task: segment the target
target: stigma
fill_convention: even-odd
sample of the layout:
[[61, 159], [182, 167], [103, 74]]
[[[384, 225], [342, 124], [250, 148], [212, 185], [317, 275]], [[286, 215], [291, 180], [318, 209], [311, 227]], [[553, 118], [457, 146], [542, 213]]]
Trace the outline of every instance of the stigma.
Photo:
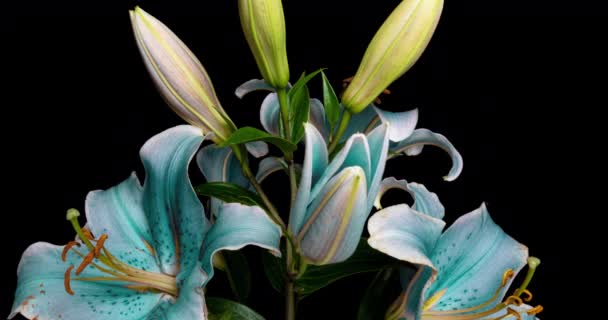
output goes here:
[[[521, 286], [494, 307], [488, 309], [500, 295], [515, 275], [514, 271], [509, 269], [504, 272], [501, 282], [494, 295], [484, 302], [473, 307], [460, 309], [443, 311], [431, 310], [434, 305], [438, 302], [448, 289], [442, 290], [425, 301], [423, 307], [422, 320], [469, 320], [480, 319], [497, 320], [512, 317], [517, 320], [521, 320], [521, 313], [513, 308], [521, 306], [524, 302], [528, 302], [532, 301], [533, 295], [527, 288], [540, 261], [540, 260], [531, 256], [528, 260], [528, 272]], [[542, 305], [538, 305], [525, 311], [527, 315], [535, 315], [543, 311]], [[487, 318], [503, 310], [504, 315], [494, 318]]]
[[[109, 237], [109, 234], [101, 234], [97, 239], [86, 227], [82, 229], [77, 219], [80, 214], [76, 209], [69, 209], [66, 217], [71, 223], [78, 236], [78, 241], [72, 241], [65, 246], [61, 256], [62, 261], [67, 262], [67, 257], [68, 253], [72, 252], [79, 256], [82, 260], [78, 266], [70, 265], [65, 272], [64, 281], [65, 291], [71, 295], [75, 295], [71, 285], [72, 281], [83, 281], [116, 282], [132, 290], [140, 292], [149, 292], [162, 293], [177, 297], [178, 293], [176, 278], [172, 276], [160, 273], [151, 272], [135, 268], [119, 260], [106, 249], [105, 244]], [[91, 267], [102, 273], [102, 275], [91, 277], [84, 277], [80, 276], [87, 267]], [[149, 251], [154, 255], [154, 250]]]

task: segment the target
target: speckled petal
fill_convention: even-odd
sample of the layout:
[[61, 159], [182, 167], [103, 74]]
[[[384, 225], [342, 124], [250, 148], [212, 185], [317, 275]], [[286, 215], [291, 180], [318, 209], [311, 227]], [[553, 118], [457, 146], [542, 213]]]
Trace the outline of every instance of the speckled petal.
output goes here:
[[167, 130], [148, 140], [141, 150], [140, 154], [146, 173], [144, 188], [143, 201], [146, 215], [148, 219], [156, 252], [163, 272], [178, 276], [178, 282], [184, 279], [197, 261], [200, 247], [205, 232], [209, 224], [204, 215], [204, 209], [192, 187], [188, 175], [188, 165], [204, 139], [201, 130], [192, 126], [182, 125]]
[[123, 283], [79, 281], [79, 277], [94, 277], [104, 275], [92, 267], [88, 267], [78, 277], [72, 272], [71, 288], [75, 295], [69, 295], [66, 291], [64, 285], [64, 275], [70, 265], [78, 266], [83, 259], [71, 250], [68, 254], [66, 263], [61, 260], [62, 247], [40, 242], [32, 245], [24, 252], [18, 267], [18, 282], [13, 306], [9, 319], [20, 313], [28, 319], [49, 320], [80, 320], [84, 319], [97, 320], [134, 320], [145, 319], [147, 314], [156, 308], [162, 298], [161, 294], [136, 292], [125, 287]]

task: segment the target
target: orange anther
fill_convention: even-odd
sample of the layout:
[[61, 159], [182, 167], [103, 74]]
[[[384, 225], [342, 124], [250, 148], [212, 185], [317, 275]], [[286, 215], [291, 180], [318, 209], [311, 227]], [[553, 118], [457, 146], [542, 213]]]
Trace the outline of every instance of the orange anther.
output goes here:
[[94, 250], [90, 252], [84, 257], [84, 258], [82, 262], [77, 269], [75, 273], [77, 275], [78, 275], [92, 262], [95, 257], [95, 250]]
[[80, 243], [79, 243], [75, 241], [70, 241], [64, 248], [62, 252], [61, 257], [61, 258], [64, 263], [67, 259], [67, 254], [72, 247], [76, 245], [76, 246], [80, 246]]
[[528, 310], [527, 309], [527, 314], [530, 315], [535, 315], [543, 311], [544, 308], [540, 305], [538, 305], [533, 308]]
[[509, 296], [505, 301], [504, 303], [508, 305], [512, 305], [519, 306], [523, 304], [523, 303], [522, 299], [516, 296]]
[[526, 295], [526, 296], [522, 298], [525, 302], [527, 302], [531, 301], [533, 296], [532, 293], [528, 290], [526, 289], [521, 292], [521, 293]]
[[94, 254], [96, 258], [98, 258], [103, 247], [104, 243], [108, 237], [107, 234], [102, 234], [98, 241], [97, 242], [94, 249]]
[[517, 320], [522, 320], [521, 315], [520, 317], [520, 313], [513, 309], [509, 308], [507, 308], [507, 310], [506, 310], [508, 315], [514, 316]]
[[503, 287], [507, 285], [508, 281], [515, 275], [514, 271], [512, 269], [508, 269], [503, 275], [502, 282], [501, 286]]
[[71, 295], [74, 295], [74, 293], [70, 285], [70, 280], [71, 272], [74, 267], [72, 264], [66, 271], [65, 273], [64, 280], [64, 286], [67, 293]]

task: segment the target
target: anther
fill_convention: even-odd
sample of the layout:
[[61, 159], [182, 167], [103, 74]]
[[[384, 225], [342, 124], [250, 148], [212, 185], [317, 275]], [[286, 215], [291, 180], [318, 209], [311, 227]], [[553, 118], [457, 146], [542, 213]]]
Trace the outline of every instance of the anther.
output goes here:
[[523, 294], [525, 294], [525, 297], [521, 298], [526, 302], [528, 302], [532, 300], [533, 296], [531, 292], [529, 290], [525, 289], [520, 292]]
[[512, 296], [507, 297], [507, 299], [503, 302], [507, 305], [512, 305], [519, 306], [523, 304], [523, 303], [522, 299], [517, 296], [512, 295]]
[[70, 280], [71, 272], [74, 267], [72, 264], [66, 271], [65, 273], [64, 280], [64, 286], [67, 293], [71, 295], [74, 295], [74, 293], [70, 285]]
[[84, 257], [84, 258], [82, 262], [77, 269], [75, 273], [76, 275], [80, 275], [81, 272], [92, 262], [95, 257], [95, 250], [91, 251]]
[[522, 320], [522, 319], [519, 313], [515, 310], [511, 308], [507, 308], [506, 310], [507, 312], [507, 316], [513, 316], [518, 320]]
[[512, 269], [508, 269], [503, 275], [502, 282], [501, 286], [503, 287], [507, 285], [509, 280], [514, 276], [514, 272]]
[[75, 241], [70, 241], [64, 248], [62, 252], [61, 257], [61, 258], [64, 263], [67, 259], [67, 254], [72, 247], [75, 246], [80, 246], [80, 243], [79, 243]]
[[528, 310], [527, 309], [527, 314], [530, 315], [535, 315], [543, 311], [544, 307], [543, 309], [542, 305], [538, 305], [533, 308]]
[[108, 237], [107, 234], [102, 234], [97, 242], [95, 246], [94, 251], [95, 258], [98, 258], [101, 252], [101, 250], [103, 247], [104, 243]]

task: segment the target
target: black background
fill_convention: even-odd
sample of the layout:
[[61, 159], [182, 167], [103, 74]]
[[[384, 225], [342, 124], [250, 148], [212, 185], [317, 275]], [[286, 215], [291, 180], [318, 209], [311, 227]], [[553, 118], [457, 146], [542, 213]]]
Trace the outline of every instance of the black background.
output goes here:
[[[447, 1], [436, 35], [417, 66], [390, 87], [394, 94], [384, 97], [382, 107], [391, 110], [420, 109], [420, 126], [445, 134], [463, 154], [465, 166], [462, 176], [452, 184], [440, 180], [449, 168], [449, 159], [440, 151], [427, 148], [421, 156], [391, 161], [387, 174], [423, 183], [439, 194], [446, 208], [449, 222], [486, 201], [495, 221], [544, 261], [531, 286], [536, 302], [545, 306], [544, 319], [555, 319], [575, 310], [565, 287], [578, 279], [572, 270], [580, 270], [583, 252], [577, 252], [578, 221], [596, 213], [583, 210], [581, 204], [590, 201], [577, 193], [588, 188], [583, 180], [600, 180], [591, 166], [597, 159], [591, 150], [606, 145], [592, 142], [602, 129], [594, 112], [608, 105], [600, 90], [605, 90], [606, 17], [601, 9], [586, 2]], [[132, 2], [22, 2], [22, 7], [3, 10], [2, 159], [4, 193], [3, 197], [2, 284], [0, 288], [0, 316], [8, 314], [16, 282], [15, 272], [21, 254], [32, 242], [43, 241], [61, 244], [74, 237], [64, 217], [67, 207], [81, 208], [87, 191], [107, 188], [126, 178], [133, 169], [142, 172], [137, 152], [148, 137], [183, 122], [167, 108], [149, 80], [133, 40], [127, 10], [137, 4], [167, 24], [196, 53], [210, 74], [223, 105], [237, 125], [256, 125], [261, 94], [238, 100], [232, 93], [241, 82], [260, 76], [240, 30], [236, 1], [147, 1]], [[335, 85], [355, 72], [365, 48], [378, 27], [399, 1], [285, 1], [288, 35], [288, 52], [293, 81], [301, 72], [327, 67], [327, 74]], [[343, 314], [340, 318], [351, 319], [369, 276], [361, 276], [331, 286], [301, 304], [301, 319], [322, 319], [330, 312]], [[271, 320], [282, 315], [282, 301], [262, 279], [258, 281], [250, 304]], [[287, 180], [279, 177], [264, 185], [275, 198], [280, 198]], [[313, 94], [319, 95], [319, 81], [312, 83]]]

